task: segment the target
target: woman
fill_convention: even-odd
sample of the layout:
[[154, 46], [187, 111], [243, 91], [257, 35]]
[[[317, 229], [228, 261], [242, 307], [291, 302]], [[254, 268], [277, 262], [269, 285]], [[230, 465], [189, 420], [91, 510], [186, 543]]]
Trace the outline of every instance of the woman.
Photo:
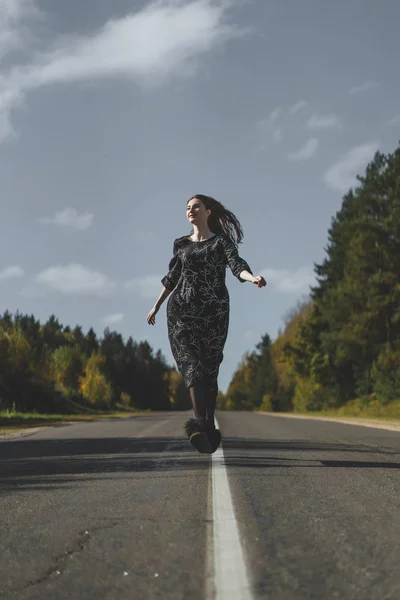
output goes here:
[[185, 236], [175, 239], [168, 274], [162, 278], [163, 290], [147, 317], [147, 322], [154, 326], [156, 314], [167, 296], [171, 294], [167, 307], [168, 334], [173, 355], [184, 382], [189, 391], [195, 416], [184, 425], [191, 443], [199, 452], [206, 453], [215, 452], [221, 440], [220, 432], [215, 428], [214, 415], [218, 390], [217, 379], [220, 365], [223, 359], [223, 351], [228, 332], [229, 318], [229, 296], [225, 281], [227, 264], [240, 282], [248, 281], [262, 288], [267, 284], [263, 276], [254, 276], [247, 262], [238, 255], [237, 245], [242, 241], [243, 231], [235, 215], [214, 199], [198, 193], [187, 201], [187, 217], [193, 228], [190, 236]]

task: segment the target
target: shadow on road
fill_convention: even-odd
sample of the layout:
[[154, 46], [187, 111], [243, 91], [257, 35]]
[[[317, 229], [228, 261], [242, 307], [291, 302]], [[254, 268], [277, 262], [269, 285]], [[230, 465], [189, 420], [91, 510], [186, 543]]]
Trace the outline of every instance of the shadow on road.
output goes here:
[[[167, 472], [198, 469], [203, 469], [212, 462], [210, 456], [197, 454], [185, 438], [139, 438], [68, 439], [46, 440], [30, 440], [14, 441], [0, 445], [0, 489], [7, 491], [30, 489], [33, 485], [36, 490], [62, 485], [64, 487], [74, 482], [74, 476], [78, 476], [79, 481], [99, 475], [103, 478], [116, 473]], [[225, 463], [228, 467], [265, 469], [280, 468], [347, 468], [400, 469], [400, 463], [380, 460], [372, 461], [327, 459], [326, 453], [380, 454], [394, 454], [361, 446], [330, 443], [315, 443], [302, 440], [270, 441], [259, 439], [225, 438], [223, 444], [225, 455]], [[313, 453], [309, 457], [304, 453]]]

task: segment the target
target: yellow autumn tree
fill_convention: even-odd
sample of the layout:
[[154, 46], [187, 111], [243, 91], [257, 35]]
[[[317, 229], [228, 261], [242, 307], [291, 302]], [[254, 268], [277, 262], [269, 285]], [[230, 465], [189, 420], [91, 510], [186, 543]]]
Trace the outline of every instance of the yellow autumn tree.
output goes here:
[[53, 377], [56, 389], [66, 394], [70, 393], [72, 391], [77, 391], [79, 387], [79, 378], [81, 377], [83, 368], [84, 358], [78, 346], [66, 345], [60, 347], [52, 353], [52, 369]]
[[12, 325], [10, 328], [0, 328], [0, 395], [4, 404], [3, 408], [11, 408], [17, 410], [21, 410], [25, 405], [29, 387], [35, 369], [34, 352], [29, 342], [20, 327]]
[[169, 370], [171, 371], [166, 371], [164, 375], [164, 380], [168, 382], [169, 386], [169, 400], [171, 404], [172, 408], [176, 409], [176, 398], [179, 385], [181, 378], [180, 374], [174, 369]]
[[164, 381], [168, 382], [169, 396], [169, 401], [173, 410], [186, 410], [191, 407], [191, 403], [189, 394], [184, 384], [181, 376], [179, 372], [174, 367], [165, 372], [164, 377]]
[[306, 382], [300, 380], [298, 376], [294, 374], [291, 363], [284, 351], [286, 344], [290, 344], [295, 338], [300, 324], [305, 320], [312, 310], [312, 303], [309, 299], [299, 302], [296, 306], [287, 313], [284, 319], [284, 329], [279, 331], [277, 336], [271, 346], [271, 353], [272, 361], [277, 378], [277, 388], [274, 400], [275, 407], [279, 411], [285, 411], [293, 409], [293, 399], [296, 393], [297, 384], [299, 384], [302, 391]]
[[3, 341], [3, 348], [7, 347], [6, 357], [9, 367], [15, 374], [20, 373], [24, 373], [32, 367], [32, 349], [23, 332], [18, 327], [13, 327], [11, 330], [7, 331], [2, 330], [1, 336]]
[[252, 410], [253, 408], [249, 403], [249, 394], [257, 367], [257, 365], [253, 355], [246, 352], [243, 358], [235, 372], [227, 390], [225, 397], [224, 408], [227, 410]]
[[113, 389], [105, 374], [106, 357], [99, 351], [94, 351], [90, 356], [85, 366], [83, 376], [79, 379], [80, 387], [80, 392], [89, 404], [96, 408], [103, 409], [107, 409], [111, 404], [113, 397]]

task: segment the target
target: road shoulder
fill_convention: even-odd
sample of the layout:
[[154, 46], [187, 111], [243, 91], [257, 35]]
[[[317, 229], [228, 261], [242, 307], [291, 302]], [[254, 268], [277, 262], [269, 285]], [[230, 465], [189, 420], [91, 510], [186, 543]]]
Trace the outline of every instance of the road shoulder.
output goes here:
[[400, 432], [400, 420], [387, 421], [370, 418], [365, 418], [332, 416], [319, 416], [288, 413], [276, 413], [261, 411], [255, 411], [259, 414], [275, 417], [292, 418], [325, 421], [335, 422], [347, 424], [382, 429]]

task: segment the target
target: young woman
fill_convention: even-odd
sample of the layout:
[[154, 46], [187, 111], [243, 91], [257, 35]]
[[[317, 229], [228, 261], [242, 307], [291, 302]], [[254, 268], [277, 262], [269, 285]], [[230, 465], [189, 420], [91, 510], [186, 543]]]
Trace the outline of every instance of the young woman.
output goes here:
[[217, 380], [229, 324], [229, 294], [225, 283], [226, 265], [230, 268], [235, 277], [241, 282], [247, 281], [256, 284], [259, 289], [267, 284], [263, 276], [254, 276], [247, 262], [239, 256], [237, 248], [243, 237], [243, 231], [235, 215], [214, 199], [198, 193], [187, 201], [187, 217], [193, 228], [190, 236], [185, 236], [175, 239], [168, 274], [161, 279], [163, 290], [147, 317], [147, 323], [154, 325], [156, 315], [167, 296], [171, 294], [167, 307], [168, 334], [172, 352], [185, 385], [190, 393], [195, 419], [189, 419], [185, 425], [185, 430], [192, 444], [199, 452], [210, 453], [216, 450], [221, 440], [220, 432], [215, 428], [214, 415], [218, 390]]

